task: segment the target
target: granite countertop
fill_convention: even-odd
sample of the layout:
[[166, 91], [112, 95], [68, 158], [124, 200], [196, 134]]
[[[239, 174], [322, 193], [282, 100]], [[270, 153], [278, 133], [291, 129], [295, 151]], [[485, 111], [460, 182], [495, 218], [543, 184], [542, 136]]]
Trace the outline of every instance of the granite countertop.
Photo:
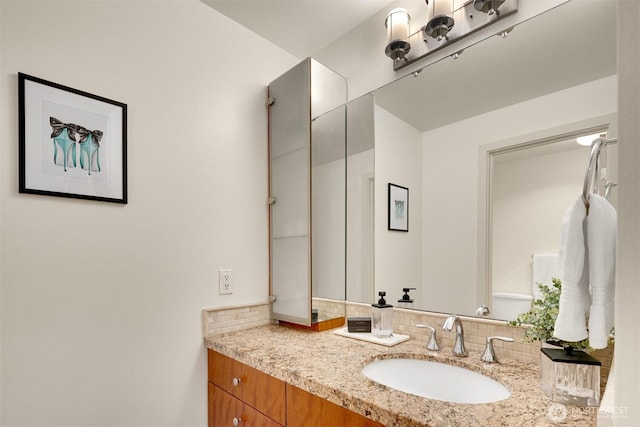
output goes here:
[[[331, 331], [317, 332], [277, 325], [271, 325], [205, 338], [205, 346], [341, 406], [388, 426], [464, 426], [475, 425], [498, 426], [596, 426], [597, 408], [580, 408], [554, 404], [544, 395], [539, 385], [539, 365], [502, 359], [499, 364], [486, 364], [480, 361], [480, 354], [472, 352], [465, 358], [452, 357], [450, 348], [445, 347], [439, 352], [428, 352], [425, 342], [413, 339], [392, 347], [388, 347], [336, 335]], [[459, 404], [428, 399], [395, 390], [374, 382], [363, 375], [360, 370], [373, 359], [408, 357], [444, 362], [479, 372], [500, 382], [510, 390], [512, 396], [499, 402], [483, 404]]]

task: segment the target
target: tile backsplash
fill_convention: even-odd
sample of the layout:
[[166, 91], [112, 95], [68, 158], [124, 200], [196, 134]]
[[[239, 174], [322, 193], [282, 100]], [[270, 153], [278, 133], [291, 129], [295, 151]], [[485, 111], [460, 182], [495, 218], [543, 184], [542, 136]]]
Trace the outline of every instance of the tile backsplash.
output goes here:
[[271, 323], [270, 314], [270, 304], [266, 302], [264, 303], [239, 306], [231, 306], [215, 308], [206, 308], [202, 310], [203, 330], [203, 336], [206, 338], [216, 335], [238, 331], [264, 325]]
[[[505, 321], [460, 316], [464, 329], [465, 345], [468, 351], [483, 352], [487, 336], [500, 336], [513, 338], [515, 342], [494, 341], [494, 347], [497, 357], [509, 358], [521, 361], [538, 363], [541, 343], [527, 343], [522, 340], [523, 327], [508, 326]], [[415, 324], [426, 324], [436, 328], [439, 345], [443, 348], [452, 348], [455, 341], [455, 332], [448, 332], [440, 329], [448, 314], [429, 312], [398, 308], [394, 308], [394, 316], [393, 327], [395, 332], [408, 335], [427, 344], [431, 332], [427, 329], [417, 328]], [[358, 316], [369, 316], [371, 309], [369, 304], [347, 303], [347, 317]]]

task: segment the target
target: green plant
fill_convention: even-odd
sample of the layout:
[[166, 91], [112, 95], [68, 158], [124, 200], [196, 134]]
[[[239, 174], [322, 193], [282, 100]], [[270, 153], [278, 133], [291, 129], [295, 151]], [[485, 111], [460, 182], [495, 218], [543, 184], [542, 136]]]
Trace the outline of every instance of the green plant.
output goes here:
[[576, 349], [584, 349], [589, 347], [588, 338], [578, 342], [557, 341], [552, 339], [555, 322], [559, 312], [559, 300], [560, 300], [561, 287], [562, 287], [560, 279], [553, 277], [551, 286], [546, 286], [540, 283], [536, 283], [543, 297], [532, 301], [530, 310], [517, 316], [516, 320], [510, 321], [508, 323], [510, 326], [528, 325], [523, 334], [523, 337], [526, 342], [543, 341], [553, 340], [554, 343], [563, 347], [570, 346]]

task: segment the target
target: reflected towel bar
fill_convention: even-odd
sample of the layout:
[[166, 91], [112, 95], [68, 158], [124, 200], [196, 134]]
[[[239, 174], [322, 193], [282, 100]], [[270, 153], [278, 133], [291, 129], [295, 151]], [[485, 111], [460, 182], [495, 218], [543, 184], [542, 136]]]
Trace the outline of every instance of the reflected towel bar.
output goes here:
[[[599, 169], [599, 163], [602, 147], [611, 144], [617, 143], [617, 139], [606, 139], [602, 137], [598, 137], [592, 142], [591, 149], [584, 181], [582, 198], [588, 213], [589, 205], [589, 198], [591, 193], [596, 191], [594, 181], [594, 177]], [[618, 184], [607, 180], [604, 184], [605, 189], [604, 193], [604, 197], [609, 198], [611, 189]]]

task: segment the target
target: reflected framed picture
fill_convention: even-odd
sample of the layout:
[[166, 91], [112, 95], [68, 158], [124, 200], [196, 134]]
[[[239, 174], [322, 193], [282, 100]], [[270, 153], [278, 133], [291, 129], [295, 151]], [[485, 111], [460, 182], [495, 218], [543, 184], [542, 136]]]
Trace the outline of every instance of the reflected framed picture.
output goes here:
[[112, 202], [127, 204], [127, 105], [122, 103], [25, 74], [18, 73], [19, 112], [19, 192], [44, 195]]
[[390, 183], [388, 185], [388, 230], [408, 232], [409, 194], [408, 188]]

